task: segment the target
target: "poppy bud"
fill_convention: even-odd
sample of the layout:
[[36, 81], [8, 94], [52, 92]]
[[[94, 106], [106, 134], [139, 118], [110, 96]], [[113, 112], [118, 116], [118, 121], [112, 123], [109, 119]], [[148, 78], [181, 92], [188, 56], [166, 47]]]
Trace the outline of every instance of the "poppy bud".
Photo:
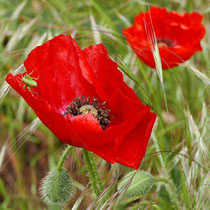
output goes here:
[[44, 200], [49, 204], [62, 204], [68, 201], [72, 191], [72, 182], [69, 174], [65, 168], [61, 168], [59, 171], [56, 166], [55, 168], [52, 169], [47, 176], [43, 179], [41, 188], [40, 189], [41, 194]]
[[131, 180], [131, 182], [128, 188], [125, 193], [125, 195], [130, 197], [135, 196], [144, 195], [149, 192], [154, 182], [154, 178], [150, 173], [143, 171], [138, 170], [136, 173], [136, 171], [132, 171], [128, 173], [118, 185], [118, 190], [122, 190]]

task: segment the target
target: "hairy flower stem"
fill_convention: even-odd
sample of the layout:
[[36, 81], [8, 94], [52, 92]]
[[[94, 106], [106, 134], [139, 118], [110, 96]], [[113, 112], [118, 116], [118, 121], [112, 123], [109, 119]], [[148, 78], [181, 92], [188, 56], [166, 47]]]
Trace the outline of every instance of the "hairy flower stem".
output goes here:
[[65, 150], [60, 158], [60, 159], [57, 166], [57, 170], [60, 171], [63, 166], [63, 164], [68, 154], [72, 149], [72, 146], [68, 145], [70, 146], [67, 146]]
[[100, 193], [104, 190], [104, 186], [103, 185], [99, 174], [94, 160], [93, 154], [90, 152], [88, 152], [88, 156], [94, 172], [94, 176], [97, 182], [99, 189]]
[[88, 174], [90, 182], [95, 194], [96, 194], [98, 197], [101, 192], [102, 192], [103, 188], [102, 181], [101, 183], [100, 177], [97, 170], [93, 157], [91, 153], [84, 149], [82, 150], [83, 152], [84, 159], [86, 166], [86, 167]]

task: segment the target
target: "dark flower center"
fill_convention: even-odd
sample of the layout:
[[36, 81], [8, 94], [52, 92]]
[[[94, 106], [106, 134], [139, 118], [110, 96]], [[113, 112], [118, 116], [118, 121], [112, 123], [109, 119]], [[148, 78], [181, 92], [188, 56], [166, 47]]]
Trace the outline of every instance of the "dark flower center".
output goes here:
[[104, 129], [105, 129], [111, 121], [110, 120], [110, 116], [109, 112], [111, 111], [110, 109], [106, 108], [106, 101], [105, 101], [101, 103], [94, 97], [91, 99], [90, 97], [78, 96], [80, 97], [75, 97], [74, 101], [71, 102], [66, 109], [66, 112], [64, 112], [64, 115], [66, 115], [70, 113], [72, 116], [76, 116], [78, 115], [92, 113], [93, 115], [98, 121], [103, 130]]
[[164, 47], [162, 46], [167, 47], [173, 47], [174, 45], [174, 43], [170, 40], [164, 37], [160, 38], [157, 38], [157, 42], [159, 47]]

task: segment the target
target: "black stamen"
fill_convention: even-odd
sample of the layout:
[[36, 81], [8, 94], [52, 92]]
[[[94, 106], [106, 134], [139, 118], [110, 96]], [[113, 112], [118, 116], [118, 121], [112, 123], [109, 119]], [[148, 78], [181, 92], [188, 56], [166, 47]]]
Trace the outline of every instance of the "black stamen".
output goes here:
[[[92, 113], [94, 116], [98, 121], [102, 128], [103, 129], [105, 129], [111, 121], [110, 120], [110, 116], [109, 112], [112, 110], [106, 108], [106, 101], [105, 101], [101, 103], [96, 99], [98, 98], [93, 97], [91, 101], [90, 97], [78, 96], [80, 97], [75, 97], [74, 101], [70, 102], [72, 103], [68, 105], [66, 109], [66, 112], [63, 113], [63, 115], [66, 115], [70, 113], [71, 115], [76, 116], [81, 114]], [[88, 105], [90, 106], [87, 106]]]
[[161, 43], [165, 44], [169, 47], [173, 47], [174, 45], [174, 43], [170, 40], [164, 37], [160, 37], [162, 38], [157, 38], [157, 43]]

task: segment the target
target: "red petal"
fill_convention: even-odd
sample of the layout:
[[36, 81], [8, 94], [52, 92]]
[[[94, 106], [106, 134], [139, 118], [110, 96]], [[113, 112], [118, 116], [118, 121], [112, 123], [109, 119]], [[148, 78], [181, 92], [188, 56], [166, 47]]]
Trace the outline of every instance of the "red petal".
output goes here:
[[79, 66], [78, 54], [80, 50], [75, 41], [69, 36], [64, 35], [60, 35], [42, 45], [42, 46], [35, 48], [29, 55], [24, 64], [26, 68], [28, 73], [33, 72], [32, 76], [40, 78], [37, 81], [38, 85], [36, 89], [39, 95], [42, 99], [47, 101], [56, 111], [60, 113], [64, 112], [66, 107], [75, 97], [80, 95], [87, 96], [92, 96], [96, 95], [94, 88], [84, 79], [81, 73]]
[[[140, 163], [145, 153], [148, 141], [151, 134], [152, 128], [155, 121], [156, 115], [153, 113], [148, 113], [144, 118], [140, 120], [139, 124], [130, 132], [124, 137], [123, 136], [119, 136], [119, 137], [115, 139], [116, 145], [110, 144], [105, 145], [102, 147], [88, 147], [87, 149], [97, 154], [103, 158], [104, 159], [112, 163], [117, 162], [119, 163], [135, 169], [138, 169]], [[119, 146], [117, 143], [120, 142]]]
[[137, 127], [130, 133], [126, 136], [118, 150], [118, 152], [116, 160], [117, 162], [135, 169], [138, 169], [140, 163], [145, 153], [149, 138], [151, 134], [152, 128], [155, 121], [156, 115], [153, 113], [148, 113], [139, 123]]
[[71, 134], [72, 136], [74, 131], [73, 131], [68, 120], [67, 120], [60, 114], [55, 112], [55, 110], [47, 102], [42, 99], [37, 97], [36, 93], [34, 93], [30, 92], [27, 88], [23, 90], [22, 83], [19, 78], [14, 76], [11, 74], [9, 74], [6, 79], [6, 80], [25, 100], [31, 107], [35, 112], [37, 116], [60, 140], [66, 143], [73, 145], [78, 146], [77, 142], [73, 141], [71, 141]]
[[87, 48], [81, 53], [80, 60], [80, 64], [84, 78], [88, 81], [95, 87], [97, 92], [101, 99], [107, 101], [108, 99], [111, 95], [114, 89], [122, 82], [123, 78], [121, 73], [117, 69], [117, 63], [113, 62], [108, 56], [106, 49], [103, 44], [98, 44], [100, 45], [94, 45]]
[[93, 152], [101, 157], [105, 160], [113, 164], [114, 162], [115, 164], [116, 159], [116, 155], [114, 150], [114, 146], [112, 142], [111, 144], [105, 145], [102, 147], [95, 147], [97, 148], [92, 147], [88, 147], [85, 149], [89, 149], [88, 150]]
[[84, 77], [88, 81], [95, 87], [98, 94], [101, 98], [103, 100], [108, 101], [109, 98], [112, 94], [115, 88], [120, 86], [124, 89], [122, 90], [128, 91], [129, 97], [134, 98], [134, 99], [139, 101], [139, 100], [135, 93], [128, 88], [127, 87], [128, 87], [123, 81], [123, 77], [121, 72], [118, 70], [117, 63], [113, 62], [109, 57], [106, 49], [103, 44], [98, 44], [100, 45], [94, 45], [87, 48], [81, 53], [80, 60], [80, 66], [82, 70], [82, 73]]
[[[126, 96], [126, 91], [123, 91], [123, 89], [116, 88], [109, 100], [109, 106], [112, 111], [112, 112], [114, 115], [115, 122], [117, 118], [118, 123], [123, 122], [124, 122], [129, 119], [133, 118], [136, 114], [136, 113], [140, 113], [141, 111], [146, 109], [147, 110], [149, 111], [151, 108], [142, 104], [138, 98], [138, 100], [134, 100], [127, 95]], [[127, 87], [128, 89], [130, 88], [128, 87]]]
[[[87, 149], [94, 152], [99, 155], [106, 160], [112, 163], [116, 162], [116, 158], [118, 155], [119, 148], [124, 144], [124, 138], [131, 133], [135, 130], [137, 126], [141, 122], [145, 120], [147, 124], [145, 118], [148, 114], [150, 109], [151, 108], [136, 102], [126, 96], [118, 89], [113, 95], [113, 104], [110, 105], [113, 109], [114, 114], [117, 119], [115, 124], [111, 126], [105, 130], [103, 134], [99, 135], [98, 137], [93, 133], [89, 133], [87, 129], [83, 129], [83, 127], [79, 127], [80, 123], [78, 123], [78, 133], [82, 132], [86, 137], [82, 138], [87, 142], [88, 141], [87, 145]], [[144, 132], [144, 126], [143, 126], [142, 130], [139, 125], [139, 132]], [[115, 107], [119, 106], [116, 113]], [[88, 136], [90, 136], [91, 140], [88, 140]], [[134, 152], [137, 150], [133, 150]], [[116, 115], [119, 114], [119, 116]], [[141, 157], [137, 158], [138, 159]]]
[[71, 118], [70, 123], [71, 121], [71, 128], [74, 130], [75, 134], [74, 138], [78, 143], [79, 141], [80, 146], [85, 148], [89, 147], [93, 147], [98, 145], [98, 144], [102, 145], [106, 145], [108, 143], [106, 142], [111, 140], [109, 139], [103, 139], [101, 142], [101, 139], [104, 133], [103, 129], [102, 129], [97, 120], [90, 112], [89, 114], [85, 114], [72, 117]]

